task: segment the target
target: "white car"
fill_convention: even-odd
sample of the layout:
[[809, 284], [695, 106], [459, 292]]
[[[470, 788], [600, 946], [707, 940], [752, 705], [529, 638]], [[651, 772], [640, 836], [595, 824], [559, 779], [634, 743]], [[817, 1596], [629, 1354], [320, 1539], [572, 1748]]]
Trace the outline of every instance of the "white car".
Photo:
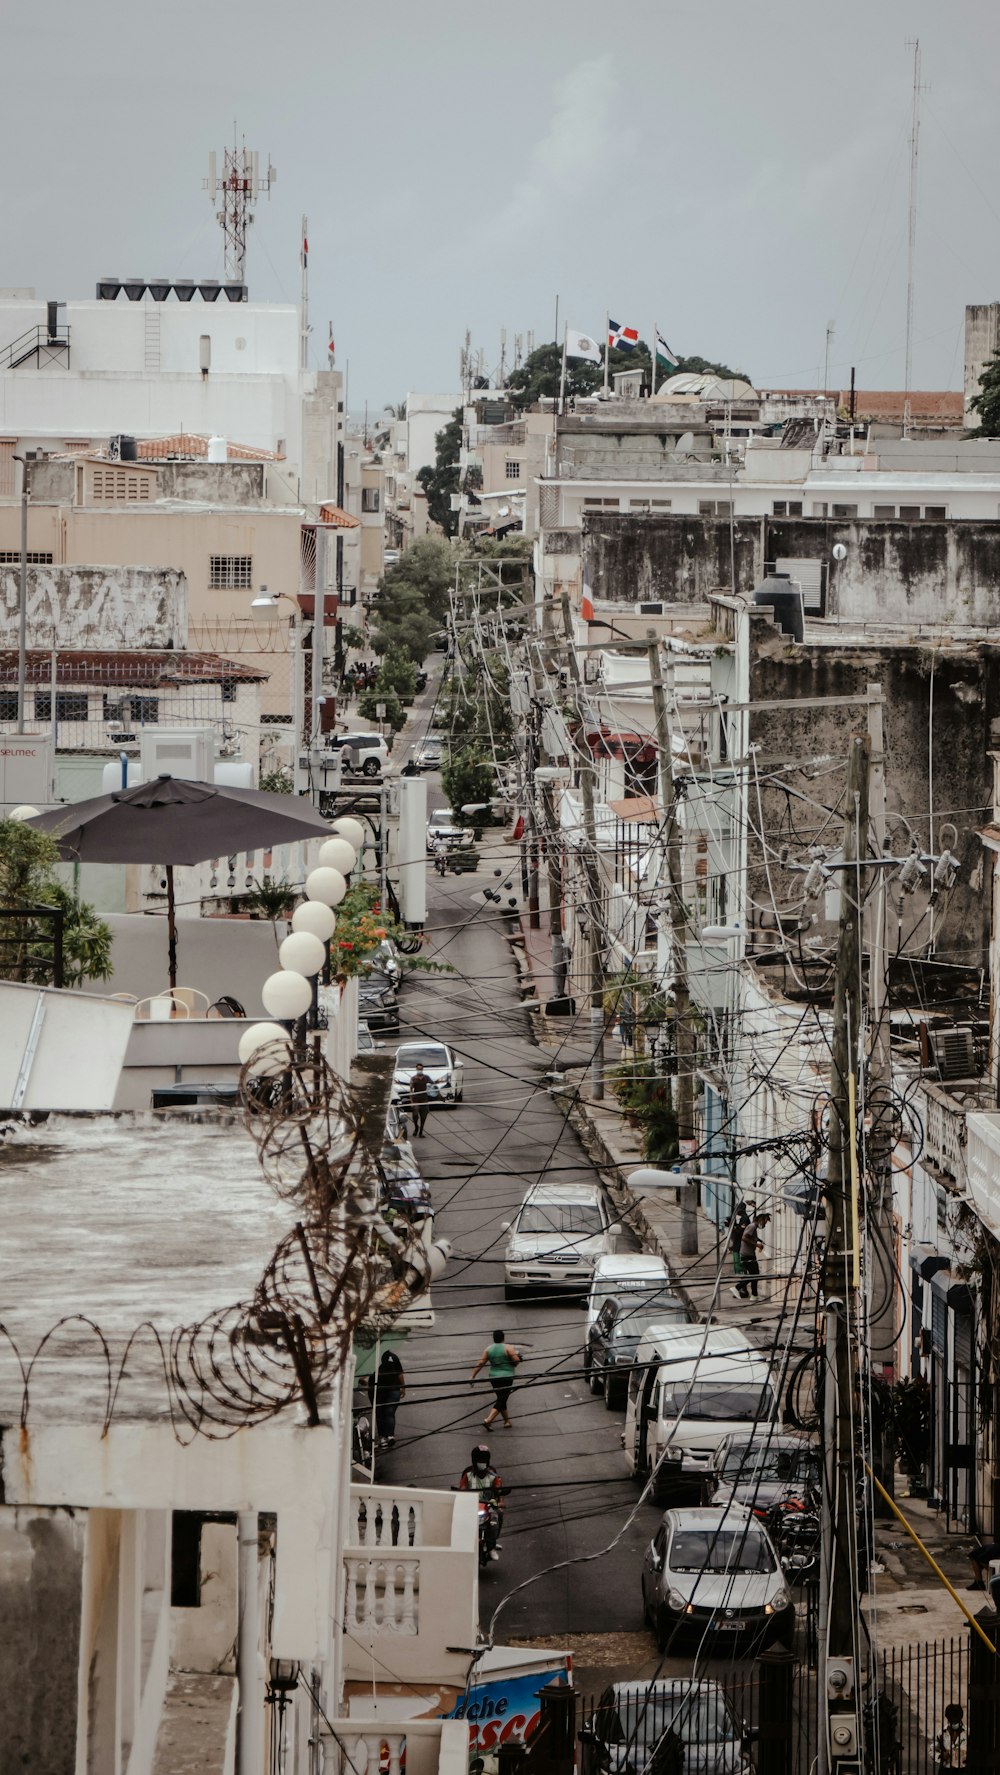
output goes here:
[[381, 776], [389, 761], [390, 747], [386, 738], [376, 733], [368, 732], [326, 736], [326, 749], [331, 754], [340, 753], [342, 772], [348, 775], [359, 774], [369, 778], [376, 778]]
[[430, 1040], [403, 1042], [397, 1050], [391, 1090], [392, 1099], [406, 1106], [410, 1102], [409, 1085], [417, 1066], [420, 1063], [437, 1092], [437, 1100], [455, 1104], [462, 1101], [464, 1089], [462, 1060], [445, 1044]]
[[595, 1184], [542, 1184], [527, 1191], [514, 1223], [505, 1223], [510, 1233], [505, 1255], [505, 1298], [509, 1300], [540, 1288], [566, 1290], [582, 1295], [589, 1288], [597, 1260], [612, 1247], [611, 1221], [603, 1191]]
[[443, 839], [450, 849], [473, 843], [474, 838], [473, 828], [460, 826], [455, 820], [450, 808], [442, 808], [434, 811], [430, 816], [427, 828], [427, 851], [431, 854], [438, 839]]

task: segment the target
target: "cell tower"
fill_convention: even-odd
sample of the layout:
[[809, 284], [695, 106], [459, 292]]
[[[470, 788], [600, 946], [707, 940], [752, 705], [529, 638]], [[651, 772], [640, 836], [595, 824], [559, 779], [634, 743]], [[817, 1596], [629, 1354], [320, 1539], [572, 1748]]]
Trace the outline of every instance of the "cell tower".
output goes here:
[[216, 152], [210, 152], [208, 178], [204, 183], [214, 208], [221, 193], [221, 206], [216, 211], [218, 221], [223, 231], [225, 247], [225, 277], [227, 282], [245, 283], [247, 229], [254, 220], [253, 212], [259, 192], [269, 193], [278, 174], [268, 158], [266, 176], [260, 177], [258, 152], [236, 146], [234, 138], [234, 147], [223, 150], [223, 173], [218, 177]]

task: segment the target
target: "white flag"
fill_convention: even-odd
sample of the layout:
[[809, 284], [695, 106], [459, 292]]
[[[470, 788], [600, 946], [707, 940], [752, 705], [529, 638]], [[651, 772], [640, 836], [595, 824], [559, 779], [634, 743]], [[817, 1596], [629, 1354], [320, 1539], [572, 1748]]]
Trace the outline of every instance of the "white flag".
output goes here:
[[600, 345], [595, 338], [587, 334], [567, 328], [566, 335], [566, 358], [582, 358], [599, 365], [602, 361]]

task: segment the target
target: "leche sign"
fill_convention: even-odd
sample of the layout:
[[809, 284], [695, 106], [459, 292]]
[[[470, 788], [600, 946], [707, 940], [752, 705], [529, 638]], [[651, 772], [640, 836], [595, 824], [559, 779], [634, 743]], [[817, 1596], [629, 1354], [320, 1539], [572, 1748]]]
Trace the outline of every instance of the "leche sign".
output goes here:
[[551, 1678], [551, 1671], [537, 1670], [531, 1674], [498, 1679], [474, 1684], [467, 1695], [460, 1698], [450, 1717], [467, 1719], [470, 1727], [470, 1757], [483, 1756], [496, 1751], [500, 1744], [524, 1741], [537, 1726], [540, 1712], [538, 1692]]

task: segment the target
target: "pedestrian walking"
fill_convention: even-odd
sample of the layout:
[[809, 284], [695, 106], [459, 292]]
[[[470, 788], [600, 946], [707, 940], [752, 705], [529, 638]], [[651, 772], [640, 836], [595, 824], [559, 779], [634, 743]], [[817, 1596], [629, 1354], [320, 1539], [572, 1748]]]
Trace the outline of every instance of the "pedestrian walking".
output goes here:
[[471, 1379], [474, 1383], [483, 1367], [488, 1367], [490, 1383], [493, 1387], [495, 1402], [483, 1421], [487, 1428], [491, 1427], [501, 1415], [506, 1429], [512, 1426], [507, 1407], [514, 1380], [515, 1372], [522, 1359], [518, 1351], [505, 1341], [503, 1328], [493, 1331], [493, 1340], [484, 1350], [472, 1372]]
[[748, 1223], [742, 1233], [739, 1252], [741, 1280], [736, 1286], [736, 1291], [742, 1299], [758, 1298], [758, 1280], [760, 1272], [758, 1253], [765, 1248], [759, 1232], [770, 1222], [770, 1214], [759, 1211]]
[[[741, 1201], [736, 1208], [730, 1230], [729, 1241], [729, 1248], [732, 1256], [733, 1270], [738, 1278], [741, 1273], [741, 1267], [740, 1248], [743, 1234], [750, 1221], [750, 1215], [745, 1204]], [[735, 1286], [730, 1292], [738, 1293]]]
[[405, 1396], [405, 1377], [401, 1361], [394, 1351], [388, 1350], [382, 1354], [378, 1369], [368, 1376], [368, 1396], [375, 1413], [375, 1427], [381, 1449], [395, 1444], [396, 1414], [398, 1406]]
[[410, 1079], [408, 1092], [415, 1136], [423, 1136], [430, 1101], [432, 1081], [425, 1071], [422, 1063], [418, 1063]]

